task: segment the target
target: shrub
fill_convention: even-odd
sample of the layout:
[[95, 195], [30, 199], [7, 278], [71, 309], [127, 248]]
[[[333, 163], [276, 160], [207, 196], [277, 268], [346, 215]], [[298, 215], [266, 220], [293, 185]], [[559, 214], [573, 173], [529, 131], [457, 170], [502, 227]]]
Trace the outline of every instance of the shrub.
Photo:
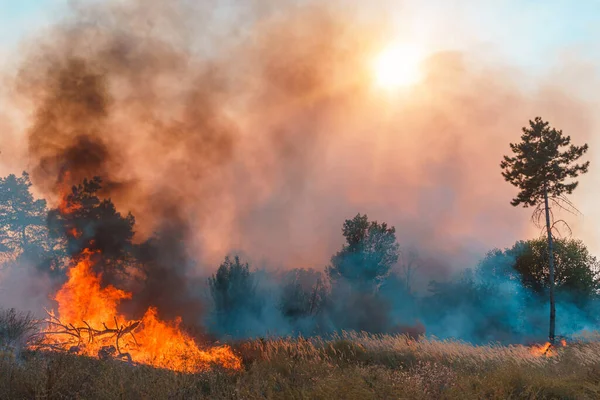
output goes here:
[[14, 353], [18, 354], [31, 339], [37, 328], [37, 322], [31, 313], [18, 312], [13, 308], [8, 309], [0, 309], [0, 351]]

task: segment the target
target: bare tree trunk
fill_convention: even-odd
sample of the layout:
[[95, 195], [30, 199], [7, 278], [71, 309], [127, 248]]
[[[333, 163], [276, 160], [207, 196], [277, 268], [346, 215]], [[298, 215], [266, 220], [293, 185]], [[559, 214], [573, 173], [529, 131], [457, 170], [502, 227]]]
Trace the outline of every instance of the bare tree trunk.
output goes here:
[[544, 187], [545, 212], [546, 220], [546, 224], [548, 239], [549, 270], [550, 298], [550, 314], [549, 337], [550, 344], [554, 344], [555, 340], [555, 320], [556, 316], [555, 313], [554, 282], [554, 268], [553, 245], [553, 241], [550, 222], [550, 217], [547, 184], [545, 184]]
[[320, 279], [318, 279], [314, 288], [313, 293], [311, 300], [310, 311], [309, 309], [309, 314], [312, 315], [314, 310], [315, 304], [316, 304], [317, 292], [319, 288], [320, 282], [321, 284]]

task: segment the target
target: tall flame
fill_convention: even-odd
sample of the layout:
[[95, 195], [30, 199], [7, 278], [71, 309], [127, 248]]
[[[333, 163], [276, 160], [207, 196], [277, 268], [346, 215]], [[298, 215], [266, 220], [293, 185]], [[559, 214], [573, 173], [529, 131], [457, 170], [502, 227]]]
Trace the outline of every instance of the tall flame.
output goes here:
[[[203, 349], [187, 334], [180, 329], [181, 319], [170, 322], [159, 320], [157, 308], [150, 307], [140, 321], [132, 321], [118, 313], [118, 305], [122, 300], [131, 298], [132, 294], [109, 285], [102, 288], [101, 275], [95, 274], [93, 270], [95, 252], [85, 249], [82, 253], [75, 257], [67, 274], [68, 280], [58, 291], [54, 297], [58, 305], [58, 313], [49, 312], [50, 318], [42, 340], [42, 346], [57, 350], [74, 351], [88, 356], [99, 357], [107, 353], [116, 357], [127, 358], [137, 363], [184, 372], [198, 372], [209, 369], [213, 364], [232, 369], [241, 369], [241, 360], [232, 351], [230, 347], [225, 345]], [[59, 210], [63, 212], [70, 212], [78, 207], [63, 201]]]
[[80, 324], [83, 320], [92, 326], [102, 327], [102, 324], [112, 322], [117, 313], [117, 306], [122, 299], [131, 299], [131, 294], [111, 286], [101, 288], [101, 276], [97, 276], [93, 273], [91, 257], [95, 254], [88, 249], [84, 250], [77, 263], [67, 272], [68, 280], [54, 296], [58, 304], [58, 312], [62, 321], [67, 324]]

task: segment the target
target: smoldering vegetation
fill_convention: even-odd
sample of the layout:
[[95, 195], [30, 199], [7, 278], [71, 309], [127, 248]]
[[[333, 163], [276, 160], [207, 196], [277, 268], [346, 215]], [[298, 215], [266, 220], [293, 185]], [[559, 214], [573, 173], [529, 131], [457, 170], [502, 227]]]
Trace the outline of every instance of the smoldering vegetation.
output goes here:
[[[22, 236], [39, 244], [35, 249], [11, 248], [7, 281], [25, 269], [51, 295], [63, 279], [69, 256], [91, 246], [103, 254], [95, 265], [104, 282], [131, 291], [135, 301], [124, 302], [122, 311], [135, 316], [152, 303], [164, 317], [182, 316], [186, 325], [201, 326], [212, 335], [237, 338], [276, 335], [324, 335], [343, 330], [422, 333], [481, 342], [497, 340], [512, 342], [544, 337], [544, 288], [535, 291], [511, 274], [491, 278], [477, 269], [479, 259], [489, 247], [505, 247], [530, 234], [527, 216], [507, 206], [512, 194], [498, 172], [498, 163], [509, 141], [532, 113], [550, 114], [557, 125], [585, 139], [595, 124], [588, 104], [563, 91], [559, 83], [539, 82], [535, 90], [521, 90], [519, 76], [505, 65], [490, 65], [476, 55], [453, 52], [434, 53], [424, 62], [424, 80], [392, 100], [373, 90], [369, 60], [386, 42], [389, 26], [341, 6], [296, 2], [252, 2], [252, 6], [234, 2], [226, 13], [215, 3], [129, 1], [105, 5], [79, 3], [52, 30], [30, 42], [14, 83], [15, 104], [26, 120], [23, 136], [27, 148], [13, 150], [25, 154], [34, 188], [49, 201], [34, 224]], [[343, 244], [339, 225], [359, 211], [394, 226], [401, 252], [388, 269], [363, 283], [350, 271], [362, 261], [345, 261], [349, 275], [333, 281], [325, 268]], [[571, 320], [558, 321], [566, 334], [594, 325], [595, 297], [560, 302]], [[66, 219], [54, 212], [65, 193], [86, 206]], [[73, 226], [84, 233], [80, 238], [68, 236]], [[457, 271], [473, 266], [475, 275]]]

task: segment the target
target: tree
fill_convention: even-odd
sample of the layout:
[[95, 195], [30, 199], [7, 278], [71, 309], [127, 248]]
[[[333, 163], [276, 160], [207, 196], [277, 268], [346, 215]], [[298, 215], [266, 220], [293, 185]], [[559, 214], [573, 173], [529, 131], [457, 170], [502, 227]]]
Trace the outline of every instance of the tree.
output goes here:
[[419, 257], [419, 253], [416, 248], [411, 247], [402, 252], [401, 256], [400, 269], [406, 288], [407, 293], [411, 294], [412, 290], [411, 284], [417, 271], [421, 266], [421, 261]]
[[367, 215], [358, 214], [353, 219], [345, 221], [342, 231], [346, 241], [341, 250], [331, 258], [331, 265], [327, 267], [327, 274], [334, 283], [343, 280], [356, 288], [369, 289], [376, 287], [388, 274], [392, 266], [398, 262], [399, 254], [399, 246], [396, 240], [395, 227], [388, 227], [386, 223], [379, 224], [376, 220], [369, 222]]
[[535, 215], [540, 216], [542, 211], [545, 215], [548, 250], [550, 294], [550, 310], [549, 341], [554, 344], [555, 336], [554, 264], [552, 230], [557, 221], [551, 221], [551, 212], [550, 203], [561, 208], [574, 208], [572, 204], [565, 196], [572, 193], [577, 186], [579, 182], [571, 180], [588, 171], [589, 161], [582, 164], [575, 163], [588, 149], [588, 145], [578, 146], [572, 145], [570, 136], [563, 136], [562, 131], [551, 128], [548, 122], [536, 117], [534, 121], [529, 120], [529, 127], [524, 127], [520, 143], [509, 143], [514, 157], [505, 156], [500, 165], [503, 170], [502, 174], [505, 179], [520, 190], [517, 196], [511, 202], [512, 206], [536, 207]]
[[133, 248], [132, 241], [134, 234], [135, 217], [130, 213], [124, 217], [119, 213], [111, 199], [99, 199], [98, 194], [102, 187], [102, 181], [98, 176], [90, 180], [84, 179], [83, 183], [72, 187], [58, 208], [50, 210], [48, 214], [48, 224], [51, 236], [64, 240], [68, 257], [80, 254], [82, 250], [87, 249], [97, 252], [100, 262], [93, 264], [97, 268], [101, 268], [103, 273], [103, 280], [108, 283], [113, 281], [114, 275], [122, 273], [130, 264]]
[[[540, 296], [546, 293], [550, 289], [549, 267], [547, 247], [547, 242], [545, 238], [517, 242], [510, 248], [503, 251], [496, 249], [489, 253], [479, 265], [479, 272], [484, 276], [510, 280], [519, 279], [523, 287], [531, 290], [533, 294]], [[590, 254], [587, 248], [581, 240], [569, 239], [559, 239], [554, 241], [553, 253], [555, 260], [555, 291], [564, 294], [582, 303], [597, 296], [600, 285], [600, 263], [597, 258]]]
[[32, 184], [27, 173], [23, 172], [20, 178], [12, 174], [4, 178], [0, 178], [0, 253], [10, 254], [15, 257], [27, 252], [36, 252], [33, 250], [49, 251], [51, 246], [48, 241], [48, 236], [46, 220], [47, 213], [45, 200], [40, 199], [35, 200], [30, 190]]
[[220, 329], [224, 330], [230, 333], [236, 329], [235, 325], [241, 314], [248, 312], [253, 313], [258, 313], [259, 307], [257, 302], [256, 289], [254, 278], [249, 268], [249, 264], [241, 262], [239, 256], [235, 256], [232, 261], [230, 257], [226, 257], [224, 261], [213, 276], [208, 279], [209, 288], [213, 301], [217, 319]]
[[320, 312], [327, 298], [327, 289], [323, 281], [321, 272], [312, 270], [296, 269], [289, 272], [285, 278], [284, 278], [279, 307], [284, 316], [292, 320], [296, 320], [300, 318], [312, 316]]

